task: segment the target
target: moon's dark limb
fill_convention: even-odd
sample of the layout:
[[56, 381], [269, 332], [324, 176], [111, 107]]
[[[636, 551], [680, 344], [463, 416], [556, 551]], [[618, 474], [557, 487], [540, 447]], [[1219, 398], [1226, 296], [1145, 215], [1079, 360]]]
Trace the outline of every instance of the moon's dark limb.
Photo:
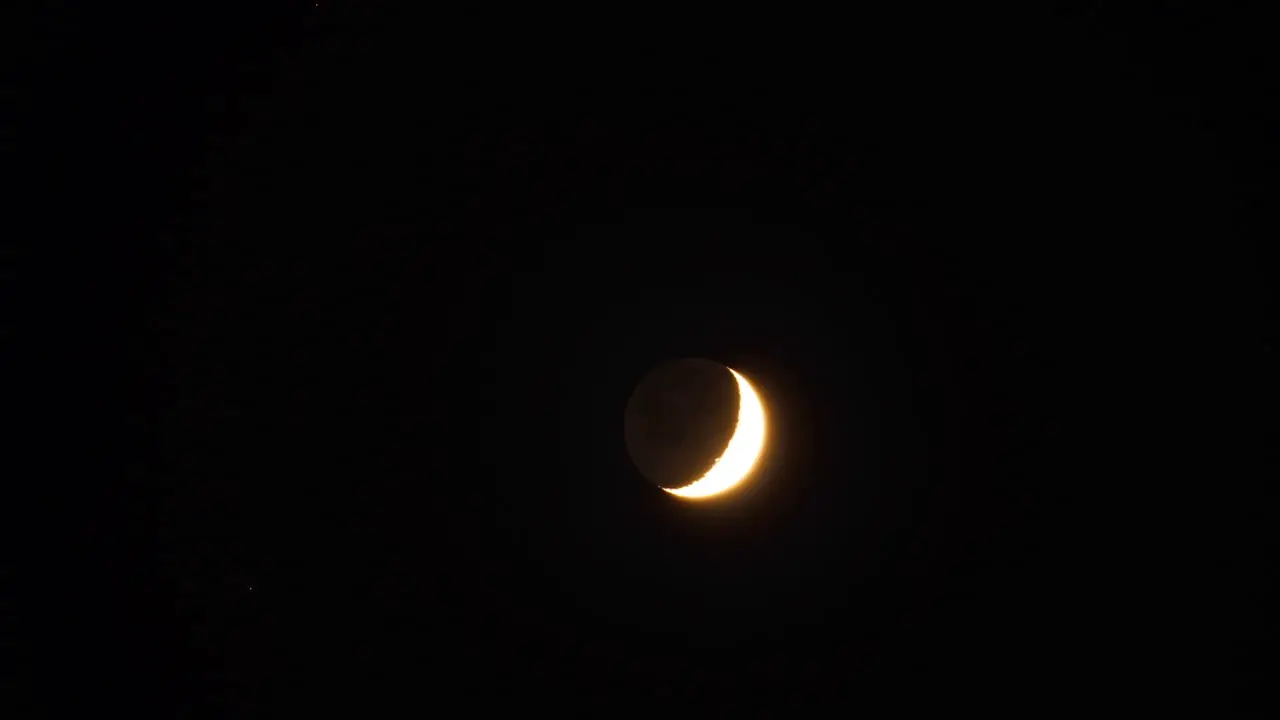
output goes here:
[[736, 381], [727, 366], [704, 359], [683, 359], [662, 364], [646, 375], [633, 392], [625, 412], [625, 441], [636, 467], [651, 481], [663, 488], [672, 489], [688, 485], [705, 474], [727, 447], [736, 427], [740, 398]]

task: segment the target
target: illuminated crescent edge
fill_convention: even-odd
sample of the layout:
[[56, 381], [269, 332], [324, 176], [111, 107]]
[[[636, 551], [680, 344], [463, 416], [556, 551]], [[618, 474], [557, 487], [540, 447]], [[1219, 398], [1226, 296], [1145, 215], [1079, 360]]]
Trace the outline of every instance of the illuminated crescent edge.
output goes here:
[[729, 367], [738, 385], [740, 399], [737, 423], [734, 432], [723, 453], [703, 476], [688, 485], [673, 489], [664, 489], [669, 493], [680, 497], [693, 499], [710, 497], [727, 491], [738, 485], [750, 474], [761, 455], [764, 445], [766, 427], [764, 409], [755, 391], [745, 378]]

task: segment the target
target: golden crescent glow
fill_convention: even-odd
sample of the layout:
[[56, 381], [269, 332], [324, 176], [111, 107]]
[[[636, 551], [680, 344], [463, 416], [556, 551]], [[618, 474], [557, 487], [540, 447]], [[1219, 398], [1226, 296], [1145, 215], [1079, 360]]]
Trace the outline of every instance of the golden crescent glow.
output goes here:
[[705, 498], [719, 494], [736, 486], [748, 476], [761, 455], [764, 445], [766, 427], [764, 409], [755, 391], [743, 376], [729, 368], [738, 384], [740, 403], [737, 422], [734, 433], [722, 454], [707, 473], [689, 485], [674, 489], [665, 489], [669, 493], [686, 498]]

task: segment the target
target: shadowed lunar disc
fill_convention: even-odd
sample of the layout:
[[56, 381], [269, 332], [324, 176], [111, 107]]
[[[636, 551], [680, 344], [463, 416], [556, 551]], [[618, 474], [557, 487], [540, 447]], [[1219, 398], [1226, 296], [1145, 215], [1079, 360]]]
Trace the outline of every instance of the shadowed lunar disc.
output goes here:
[[625, 412], [625, 439], [628, 450], [636, 466], [650, 481], [667, 490], [687, 486], [705, 475], [725, 451], [733, 437], [738, 420], [740, 399], [739, 386], [732, 372], [725, 365], [702, 359], [683, 359], [662, 364], [644, 377], [631, 396]]

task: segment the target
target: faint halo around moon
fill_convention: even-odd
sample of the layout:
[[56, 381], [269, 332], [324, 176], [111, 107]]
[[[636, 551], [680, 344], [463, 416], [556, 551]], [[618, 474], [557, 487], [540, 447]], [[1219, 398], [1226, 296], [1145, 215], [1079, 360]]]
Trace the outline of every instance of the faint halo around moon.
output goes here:
[[643, 475], [668, 493], [687, 498], [708, 498], [732, 489], [753, 473], [763, 451], [765, 423], [764, 410], [755, 391], [741, 374], [717, 362], [692, 358], [673, 361], [659, 366], [645, 376], [632, 394], [625, 412], [625, 439], [632, 460]]

